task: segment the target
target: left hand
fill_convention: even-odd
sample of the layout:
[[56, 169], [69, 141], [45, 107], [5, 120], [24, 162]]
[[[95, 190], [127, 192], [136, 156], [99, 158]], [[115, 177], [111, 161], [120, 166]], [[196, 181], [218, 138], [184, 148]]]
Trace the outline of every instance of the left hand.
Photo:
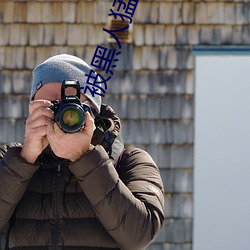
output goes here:
[[53, 151], [57, 156], [65, 159], [69, 159], [71, 162], [75, 162], [77, 160], [91, 148], [91, 140], [93, 135], [94, 129], [94, 120], [88, 112], [86, 112], [86, 119], [84, 128], [80, 131], [75, 133], [66, 133], [60, 129], [56, 123], [51, 123], [47, 128], [47, 138], [50, 144], [50, 146]]

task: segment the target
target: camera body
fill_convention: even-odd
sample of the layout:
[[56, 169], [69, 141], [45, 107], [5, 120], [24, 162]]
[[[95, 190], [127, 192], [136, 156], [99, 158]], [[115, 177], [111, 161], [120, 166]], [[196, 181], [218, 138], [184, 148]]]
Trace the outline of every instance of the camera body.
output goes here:
[[[80, 97], [80, 85], [78, 81], [74, 80], [66, 80], [62, 83], [61, 92], [61, 101], [53, 101], [52, 103], [51, 110], [53, 110], [55, 114], [54, 120], [63, 131], [68, 133], [72, 133], [80, 131], [84, 126], [85, 125], [86, 117], [86, 112], [88, 112], [92, 114], [90, 106], [81, 102]], [[66, 95], [66, 89], [70, 87], [76, 89], [76, 95]]]

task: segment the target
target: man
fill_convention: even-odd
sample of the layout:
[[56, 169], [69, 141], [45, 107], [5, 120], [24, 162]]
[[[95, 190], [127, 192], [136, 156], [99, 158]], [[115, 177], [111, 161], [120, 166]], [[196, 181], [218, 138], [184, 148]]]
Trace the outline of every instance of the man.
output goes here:
[[[158, 233], [164, 221], [163, 208], [163, 187], [158, 168], [150, 156], [144, 151], [136, 148], [124, 149], [120, 133], [120, 120], [113, 110], [109, 106], [101, 104], [101, 100], [99, 95], [92, 96], [88, 91], [83, 95], [86, 84], [86, 75], [92, 70], [85, 62], [75, 56], [67, 55], [58, 55], [48, 59], [34, 69], [29, 110], [29, 115], [26, 122], [25, 136], [23, 145], [16, 143], [1, 146], [0, 153], [0, 233], [3, 249], [53, 249], [63, 249], [67, 250], [80, 249], [143, 249], [153, 240]], [[86, 120], [84, 126], [79, 132], [67, 133], [62, 130], [55, 121], [55, 112], [52, 107], [52, 102], [61, 100], [61, 89], [63, 80], [78, 80], [82, 92], [80, 98], [82, 103], [91, 106], [94, 112], [86, 112]], [[72, 96], [76, 90], [69, 88], [67, 95]]]

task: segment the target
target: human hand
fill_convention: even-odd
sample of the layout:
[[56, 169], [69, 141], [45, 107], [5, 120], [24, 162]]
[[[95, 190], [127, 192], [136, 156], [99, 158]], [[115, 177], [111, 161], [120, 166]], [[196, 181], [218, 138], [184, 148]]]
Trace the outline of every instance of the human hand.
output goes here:
[[56, 155], [61, 158], [68, 159], [72, 162], [74, 162], [80, 158], [84, 154], [91, 149], [91, 140], [93, 135], [94, 129], [94, 120], [88, 112], [86, 112], [86, 119], [84, 128], [80, 131], [75, 133], [66, 133], [60, 129], [56, 123], [52, 124], [50, 123], [47, 127], [47, 138], [49, 142], [51, 148]]
[[51, 102], [46, 100], [34, 100], [29, 105], [29, 115], [26, 121], [25, 134], [24, 142], [23, 147], [21, 151], [21, 155], [28, 163], [34, 164], [37, 158], [41, 153], [47, 146], [49, 144], [48, 140], [46, 136], [47, 132], [47, 126], [53, 124], [54, 116], [53, 110], [49, 109], [50, 105], [51, 107]]

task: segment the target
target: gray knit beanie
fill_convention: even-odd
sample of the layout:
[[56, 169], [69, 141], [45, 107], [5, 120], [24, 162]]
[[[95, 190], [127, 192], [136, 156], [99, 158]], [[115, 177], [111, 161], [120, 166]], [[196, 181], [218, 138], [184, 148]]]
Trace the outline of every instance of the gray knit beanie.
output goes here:
[[[31, 91], [30, 95], [30, 99], [32, 100], [37, 90], [47, 83], [52, 82], [57, 82], [61, 83], [65, 80], [78, 80], [81, 87], [81, 92], [84, 93], [84, 89], [85, 89], [88, 76], [84, 74], [90, 74], [91, 68], [86, 62], [79, 58], [71, 55], [66, 54], [62, 54], [51, 57], [42, 63], [37, 66], [33, 71], [33, 78]], [[96, 94], [92, 95], [90, 91], [85, 91], [86, 93], [84, 95], [90, 100], [97, 111], [100, 112], [101, 100], [101, 96]], [[97, 82], [100, 82], [100, 79], [98, 78]], [[97, 92], [100, 93], [100, 88]]]

